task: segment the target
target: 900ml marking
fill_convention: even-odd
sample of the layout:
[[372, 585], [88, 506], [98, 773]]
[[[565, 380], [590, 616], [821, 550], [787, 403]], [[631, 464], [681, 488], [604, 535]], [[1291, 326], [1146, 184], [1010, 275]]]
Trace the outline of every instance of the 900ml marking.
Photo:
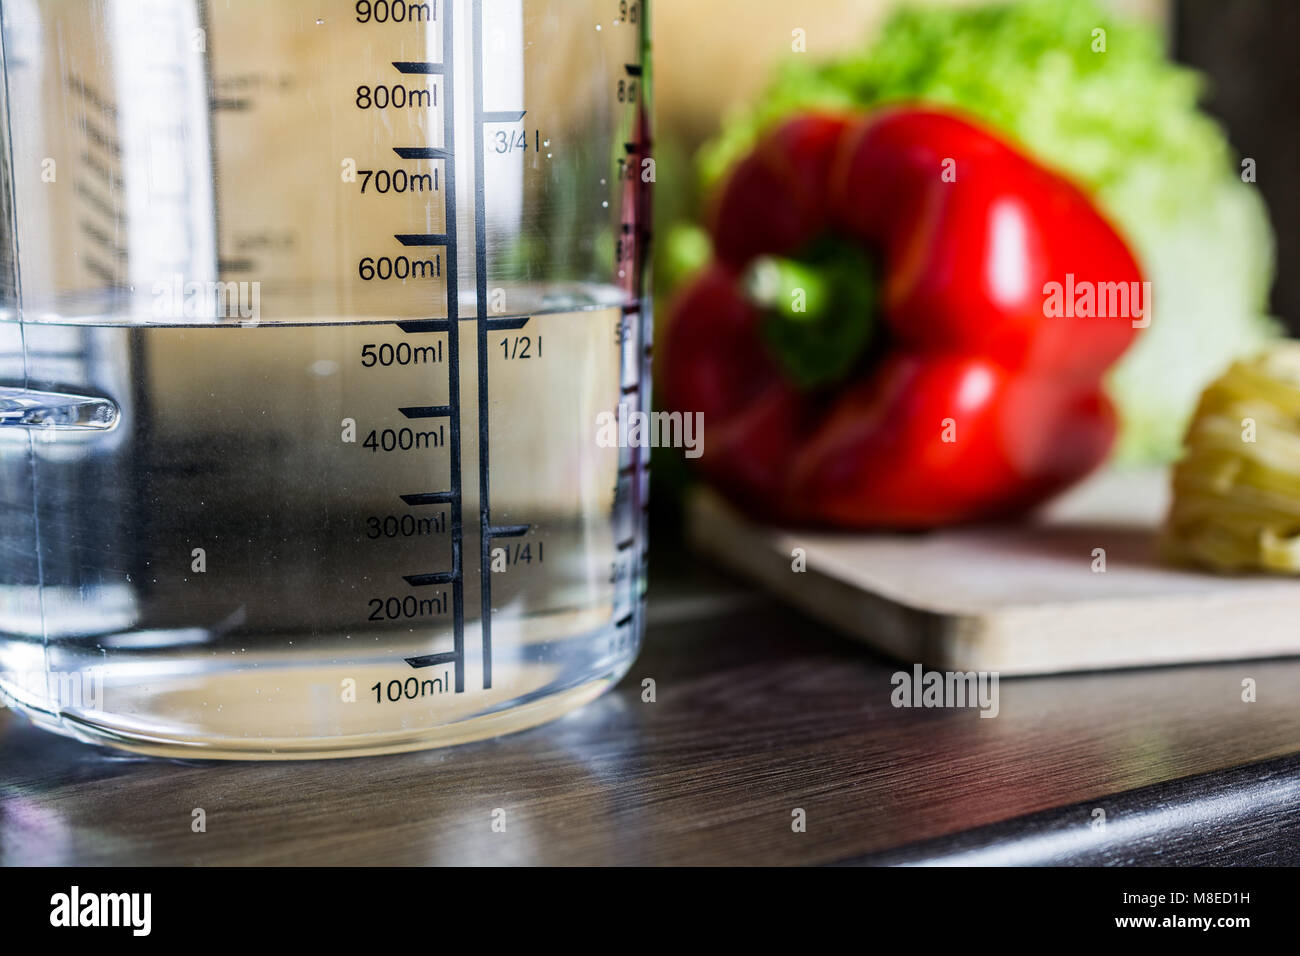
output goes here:
[[413, 595], [402, 597], [392, 596], [385, 598], [372, 598], [367, 601], [370, 612], [368, 620], [373, 621], [396, 620], [406, 620], [445, 614], [446, 610], [446, 592], [440, 592], [437, 596], [426, 598], [418, 598]]
[[363, 24], [372, 23], [383, 23], [424, 22], [436, 20], [436, 0], [432, 2], [406, 2], [398, 0], [360, 0], [355, 5], [356, 21]]
[[445, 677], [421, 680], [413, 676], [403, 681], [395, 679], [388, 681], [386, 685], [378, 682], [369, 689], [376, 694], [376, 703], [389, 702], [397, 702], [404, 699], [409, 700], [447, 692], [448, 688]]

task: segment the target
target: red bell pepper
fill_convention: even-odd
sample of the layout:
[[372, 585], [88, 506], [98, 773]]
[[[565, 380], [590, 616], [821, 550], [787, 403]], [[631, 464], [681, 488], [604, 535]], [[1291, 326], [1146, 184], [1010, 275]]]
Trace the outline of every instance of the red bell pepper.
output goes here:
[[1101, 380], [1150, 314], [1141, 272], [1127, 245], [1079, 189], [992, 134], [957, 116], [929, 109], [899, 109], [862, 118], [803, 114], [774, 129], [735, 167], [720, 193], [711, 224], [716, 261], [677, 298], [660, 367], [668, 407], [703, 414], [704, 442], [700, 464], [711, 481], [742, 507], [776, 520], [850, 527], [922, 528], [1018, 512], [1037, 504], [1085, 475], [1103, 460], [1115, 436], [1114, 416]]

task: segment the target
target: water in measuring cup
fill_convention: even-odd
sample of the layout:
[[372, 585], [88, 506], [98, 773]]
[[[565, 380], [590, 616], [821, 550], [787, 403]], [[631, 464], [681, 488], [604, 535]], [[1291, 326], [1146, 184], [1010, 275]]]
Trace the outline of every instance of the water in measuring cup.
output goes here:
[[[460, 323], [458, 367], [452, 367], [448, 332], [410, 333], [391, 323], [140, 327], [0, 323], [0, 379], [19, 382], [23, 350], [29, 388], [110, 398], [119, 416], [111, 429], [0, 429], [0, 690], [53, 728], [149, 750], [154, 742], [195, 747], [197, 755], [362, 753], [454, 742], [535, 724], [597, 693], [624, 674], [636, 652], [646, 482], [643, 451], [602, 446], [597, 440], [597, 416], [625, 402], [637, 355], [620, 308], [533, 315], [522, 328], [489, 333], [490, 525], [516, 529], [491, 541], [491, 648], [485, 650], [480, 622], [479, 415], [476, 322]], [[456, 666], [454, 570], [458, 536], [463, 583], [461, 664]], [[459, 423], [461, 536], [452, 491], [453, 420]]]

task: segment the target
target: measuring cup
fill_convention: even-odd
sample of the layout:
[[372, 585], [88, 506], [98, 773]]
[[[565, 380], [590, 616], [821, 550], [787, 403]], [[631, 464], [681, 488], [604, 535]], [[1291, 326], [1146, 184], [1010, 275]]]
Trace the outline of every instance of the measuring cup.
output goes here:
[[648, 451], [600, 441], [600, 417], [648, 407], [650, 334], [644, 286], [650, 159], [646, 0], [4, 0], [0, 31], [0, 694], [48, 729], [141, 752], [223, 758], [296, 758], [391, 752], [460, 742], [533, 726], [597, 696], [627, 672], [642, 634]]

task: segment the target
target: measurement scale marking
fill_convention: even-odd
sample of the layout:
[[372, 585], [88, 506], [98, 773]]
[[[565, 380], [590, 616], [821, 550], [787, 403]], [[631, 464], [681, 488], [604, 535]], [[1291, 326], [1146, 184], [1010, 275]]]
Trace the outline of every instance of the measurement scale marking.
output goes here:
[[441, 75], [445, 73], [445, 65], [441, 63], [418, 61], [392, 61], [392, 65], [402, 74]]
[[[449, 148], [433, 147], [393, 147], [393, 151], [400, 157], [406, 159], [450, 159], [452, 154]], [[448, 190], [450, 190], [451, 180], [449, 175], [448, 180]]]
[[429, 319], [425, 320], [411, 320], [396, 323], [400, 330], [409, 334], [414, 333], [449, 332], [451, 328], [451, 322], [447, 319]]
[[484, 131], [486, 124], [493, 122], [517, 122], [523, 118], [524, 111], [488, 113], [484, 109], [482, 0], [473, 0], [471, 33], [475, 67], [473, 73], [473, 105], [475, 117], [474, 159], [476, 303], [478, 360], [479, 444], [480, 565], [482, 685], [485, 690], [492, 686], [492, 662], [490, 552], [491, 534], [489, 464], [488, 343], [489, 320], [486, 314], [487, 292], [487, 265]]
[[[448, 319], [417, 319], [400, 321], [395, 323], [401, 330], [409, 334], [449, 332], [452, 325]], [[524, 328], [533, 316], [507, 316], [487, 319], [487, 325], [491, 331], [510, 331]], [[479, 320], [476, 315], [459, 317], [460, 322], [473, 322]]]
[[446, 281], [447, 318], [398, 322], [398, 327], [405, 333], [447, 332], [449, 405], [399, 407], [398, 411], [408, 418], [448, 418], [451, 490], [446, 491], [404, 494], [399, 497], [410, 506], [445, 504], [450, 505], [452, 561], [451, 571], [403, 575], [403, 580], [412, 588], [451, 584], [453, 599], [453, 651], [403, 658], [413, 669], [449, 664], [454, 665], [455, 693], [465, 692], [465, 676], [462, 547], [463, 535], [460, 430], [460, 383], [459, 336], [453, 332], [459, 325], [458, 261], [456, 235], [454, 140], [454, 96], [452, 77], [453, 37], [450, 8], [444, 11], [442, 44], [445, 57], [442, 64], [395, 60], [392, 65], [402, 73], [439, 74], [444, 76], [443, 139], [446, 147], [393, 147], [395, 154], [404, 159], [444, 159], [445, 163], [445, 206], [446, 234], [394, 235], [401, 245], [445, 245], [449, 262]]
[[[446, 10], [443, 22], [444, 61], [442, 65], [415, 61], [392, 61], [399, 73], [440, 74], [444, 77], [444, 147], [394, 147], [394, 152], [403, 159], [445, 159], [447, 234], [399, 234], [394, 237], [403, 245], [446, 245], [450, 263], [447, 275], [447, 319], [412, 320], [396, 323], [406, 333], [448, 332], [451, 405], [401, 408], [407, 417], [448, 417], [451, 427], [452, 491], [400, 495], [410, 505], [449, 503], [452, 509], [453, 571], [411, 575], [404, 578], [411, 586], [453, 584], [455, 651], [404, 659], [415, 668], [451, 663], [456, 667], [456, 692], [464, 690], [464, 664], [461, 545], [463, 538], [459, 423], [460, 397], [458, 335], [454, 334], [459, 325], [458, 262], [456, 238], [453, 89], [451, 9]], [[482, 0], [473, 0], [471, 35], [473, 62], [475, 250], [479, 453], [479, 498], [482, 688], [492, 688], [490, 545], [493, 538], [523, 536], [532, 525], [492, 525], [490, 509], [489, 453], [488, 332], [523, 328], [531, 317], [487, 317], [487, 260], [484, 132], [487, 125], [521, 122], [527, 110], [484, 110]], [[623, 628], [634, 622], [631, 612], [617, 621], [616, 628]], [[648, 468], [648, 463], [635, 462], [620, 475]], [[624, 65], [630, 76], [641, 76], [640, 64]], [[624, 314], [638, 314], [640, 305], [623, 305]], [[619, 551], [633, 546], [636, 538], [620, 543]], [[624, 393], [640, 392], [641, 382]]]
[[405, 662], [414, 668], [421, 668], [441, 665], [451, 663], [456, 663], [459, 670], [460, 662], [456, 652], [443, 652], [427, 655], [405, 658]]
[[524, 328], [528, 323], [532, 316], [521, 316], [519, 317], [512, 317], [492, 318], [485, 320], [489, 330], [499, 331], [504, 330], [516, 330]]
[[445, 246], [451, 244], [451, 240], [448, 234], [397, 234], [393, 236], [404, 246], [410, 247], [415, 246], [419, 247], [428, 246]]
[[413, 587], [420, 587], [452, 583], [459, 583], [459, 575], [455, 572], [438, 572], [403, 576], [404, 580]]
[[413, 506], [418, 506], [451, 503], [459, 496], [454, 492], [447, 491], [443, 492], [436, 492], [405, 494], [399, 496], [404, 503]]
[[404, 416], [409, 419], [440, 418], [449, 417], [456, 413], [457, 409], [451, 405], [442, 406], [424, 406], [402, 407], [397, 410]]
[[[495, 124], [505, 124], [518, 122], [523, 119], [527, 111], [522, 109], [518, 110], [495, 111], [487, 112], [481, 110], [481, 94], [476, 99], [476, 109], [478, 113], [480, 125]], [[481, 66], [476, 73], [476, 86], [481, 86]], [[481, 20], [481, 11], [476, 8], [476, 17]]]
[[[449, 401], [460, 411], [460, 397], [458, 256], [456, 202], [456, 164], [451, 159], [455, 143], [453, 71], [454, 42], [452, 4], [444, 4], [442, 48], [444, 68], [443, 142], [446, 148], [440, 151], [444, 159], [445, 195], [444, 216], [449, 239], [446, 252], [450, 262], [446, 280], [446, 308], [450, 332], [447, 336], [449, 365], [448, 371]], [[460, 414], [449, 416], [451, 471], [451, 482], [454, 498], [450, 505], [454, 572], [453, 593], [453, 652], [455, 656], [455, 689], [458, 694], [464, 691], [465, 675], [463, 585], [461, 550], [463, 537]], [[439, 158], [432, 150], [425, 158]]]

